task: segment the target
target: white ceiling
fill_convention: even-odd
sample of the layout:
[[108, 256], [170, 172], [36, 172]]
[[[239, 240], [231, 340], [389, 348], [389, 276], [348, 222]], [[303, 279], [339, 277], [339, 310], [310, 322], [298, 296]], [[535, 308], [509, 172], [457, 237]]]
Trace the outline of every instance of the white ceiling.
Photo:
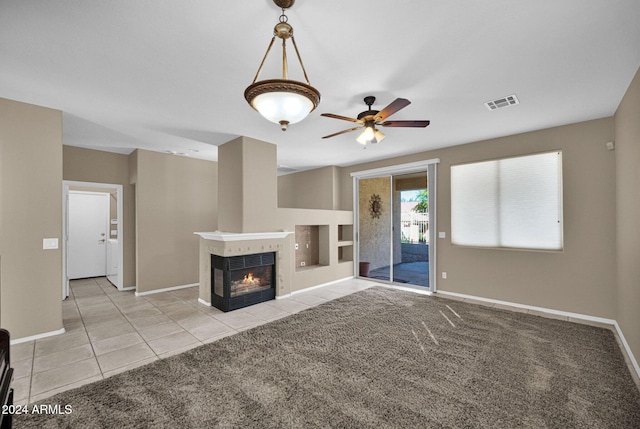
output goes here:
[[[299, 0], [287, 13], [311, 83], [323, 94], [320, 105], [309, 117], [284, 132], [249, 107], [242, 92], [252, 82], [281, 11], [269, 0], [238, 1], [170, 0], [0, 0], [0, 96], [64, 111], [64, 144], [129, 154], [135, 148], [186, 153], [191, 156], [216, 160], [218, 145], [242, 135], [278, 144], [278, 163], [298, 170], [330, 165], [348, 165], [613, 115], [640, 63], [640, 0], [503, 0], [461, 1], [405, 0], [393, 2], [378, 0]], [[431, 119], [431, 125], [425, 129], [385, 128], [385, 141], [362, 150], [355, 132], [324, 140], [320, 137], [351, 127], [351, 123], [319, 116], [326, 112], [352, 117], [367, 109], [362, 100], [365, 95], [375, 95], [378, 111], [399, 96], [413, 102], [391, 119]], [[521, 104], [491, 112], [482, 103], [515, 93]], [[274, 47], [260, 79], [278, 78], [279, 50]], [[289, 53], [291, 78], [303, 80], [291, 46]]]

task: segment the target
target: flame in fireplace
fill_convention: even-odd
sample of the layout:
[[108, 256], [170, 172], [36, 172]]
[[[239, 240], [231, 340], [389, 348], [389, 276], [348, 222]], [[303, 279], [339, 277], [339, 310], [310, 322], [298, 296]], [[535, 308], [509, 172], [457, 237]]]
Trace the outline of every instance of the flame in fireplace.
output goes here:
[[254, 286], [258, 286], [262, 283], [261, 282], [260, 278], [256, 277], [253, 276], [253, 273], [248, 273], [248, 274], [244, 276], [242, 283], [245, 285]]

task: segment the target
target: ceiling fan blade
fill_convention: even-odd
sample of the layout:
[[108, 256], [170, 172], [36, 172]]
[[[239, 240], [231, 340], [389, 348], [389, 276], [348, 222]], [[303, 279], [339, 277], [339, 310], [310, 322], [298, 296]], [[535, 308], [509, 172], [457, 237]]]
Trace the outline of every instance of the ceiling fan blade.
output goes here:
[[332, 134], [322, 137], [323, 139], [328, 138], [329, 138], [342, 134], [350, 132], [356, 130], [363, 128], [361, 127], [353, 127], [355, 128], [348, 129]]
[[388, 127], [426, 127], [430, 124], [430, 120], [396, 120], [394, 121], [386, 121], [381, 123], [377, 125]]
[[375, 121], [382, 121], [393, 114], [412, 103], [408, 99], [398, 98], [397, 99], [380, 111], [374, 118]]
[[360, 123], [362, 123], [362, 121], [358, 119], [352, 118], [347, 117], [339, 115], [328, 113], [322, 113], [321, 116], [337, 119], [353, 122]]

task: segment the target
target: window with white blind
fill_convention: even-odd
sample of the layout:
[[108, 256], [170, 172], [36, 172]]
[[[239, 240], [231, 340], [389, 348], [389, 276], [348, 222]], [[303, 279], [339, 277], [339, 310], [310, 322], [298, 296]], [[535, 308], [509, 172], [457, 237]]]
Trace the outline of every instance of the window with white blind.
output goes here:
[[555, 152], [538, 154], [457, 165], [451, 166], [451, 240], [454, 245], [469, 246], [551, 250], [561, 250], [563, 246], [562, 213], [562, 152]]

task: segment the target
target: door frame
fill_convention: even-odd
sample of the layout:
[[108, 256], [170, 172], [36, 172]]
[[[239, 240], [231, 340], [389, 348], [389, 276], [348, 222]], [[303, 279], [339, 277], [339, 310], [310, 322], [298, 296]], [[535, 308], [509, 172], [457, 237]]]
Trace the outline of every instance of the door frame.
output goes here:
[[[123, 267], [124, 264], [123, 245], [124, 238], [122, 232], [123, 218], [123, 185], [92, 182], [87, 182], [63, 180], [63, 205], [63, 217], [62, 262], [62, 300], [69, 296], [69, 279], [67, 275], [67, 253], [68, 231], [68, 200], [70, 188], [75, 187], [92, 188], [116, 190], [117, 210], [117, 225], [109, 224], [110, 230], [115, 226], [117, 230], [118, 244], [118, 278], [115, 285], [119, 291], [123, 290], [123, 276], [124, 272]], [[110, 234], [108, 234], [107, 239], [109, 238]]]
[[[427, 160], [353, 172], [351, 174], [353, 181], [353, 196], [354, 232], [353, 243], [354, 241], [354, 277], [359, 277], [360, 248], [359, 243], [359, 180], [381, 177], [390, 177], [391, 182], [393, 176], [427, 171], [428, 176], [429, 206], [429, 292], [437, 292], [437, 286], [436, 266], [437, 228], [437, 165], [440, 161], [439, 157]], [[391, 278], [393, 278], [393, 228], [391, 228], [390, 271]], [[393, 226], [393, 213], [391, 213], [392, 218], [391, 221]], [[423, 288], [422, 286], [415, 286]]]

